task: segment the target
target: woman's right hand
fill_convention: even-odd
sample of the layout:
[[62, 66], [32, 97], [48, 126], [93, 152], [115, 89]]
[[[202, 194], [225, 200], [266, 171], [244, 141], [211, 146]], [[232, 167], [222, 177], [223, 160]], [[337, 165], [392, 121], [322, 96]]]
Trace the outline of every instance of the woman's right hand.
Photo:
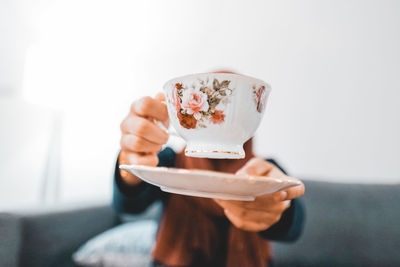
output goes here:
[[[119, 163], [129, 165], [134, 164], [138, 165], [157, 166], [158, 160], [157, 153], [162, 149], [162, 145], [166, 143], [168, 139], [168, 133], [155, 123], [155, 119], [164, 124], [167, 129], [168, 127], [169, 121], [167, 109], [166, 105], [161, 102], [165, 100], [164, 94], [160, 93], [155, 98], [145, 97], [135, 101], [131, 105], [130, 112], [122, 122], [120, 126], [122, 135], [120, 143], [121, 145], [121, 150], [119, 156]], [[139, 184], [141, 180], [135, 176], [125, 171], [120, 170], [121, 176], [125, 183], [132, 185]]]

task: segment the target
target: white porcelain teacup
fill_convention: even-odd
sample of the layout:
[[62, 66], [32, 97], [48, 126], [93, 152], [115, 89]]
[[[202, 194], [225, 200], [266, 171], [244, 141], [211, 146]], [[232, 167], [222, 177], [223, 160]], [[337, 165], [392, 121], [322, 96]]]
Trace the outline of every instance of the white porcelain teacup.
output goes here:
[[239, 74], [227, 73], [203, 73], [177, 77], [165, 83], [164, 90], [166, 95], [168, 111], [171, 123], [177, 132], [186, 142], [185, 155], [193, 157], [220, 158], [245, 158], [243, 144], [253, 136], [261, 121], [270, 91], [270, 86], [261, 80]]

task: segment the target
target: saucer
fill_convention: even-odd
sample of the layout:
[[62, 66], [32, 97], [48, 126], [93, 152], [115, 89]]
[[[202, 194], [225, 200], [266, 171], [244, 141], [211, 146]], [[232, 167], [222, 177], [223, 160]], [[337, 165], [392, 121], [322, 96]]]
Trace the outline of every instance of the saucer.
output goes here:
[[171, 193], [198, 197], [213, 198], [228, 200], [252, 201], [258, 196], [269, 194], [291, 187], [296, 186], [301, 184], [300, 180], [292, 177], [276, 178], [270, 177], [237, 175], [228, 173], [203, 170], [195, 170], [161, 167], [154, 167], [138, 165], [120, 165], [120, 169], [130, 172], [144, 181], [151, 184], [159, 187], [163, 191]]

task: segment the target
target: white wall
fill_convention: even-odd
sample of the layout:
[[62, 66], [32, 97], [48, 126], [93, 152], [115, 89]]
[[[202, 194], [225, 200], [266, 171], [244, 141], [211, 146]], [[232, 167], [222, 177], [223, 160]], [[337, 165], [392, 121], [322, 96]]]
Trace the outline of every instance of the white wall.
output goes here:
[[321, 179], [362, 182], [400, 182], [400, 15], [400, 2], [396, 1], [190, 1], [117, 1], [72, 0], [47, 2], [37, 8], [33, 25], [36, 30], [35, 43], [29, 50], [24, 85], [24, 96], [31, 101], [63, 110], [65, 119], [63, 142], [63, 199], [98, 198], [111, 195], [110, 176], [118, 147], [119, 123], [127, 111], [131, 100], [142, 95], [153, 95], [162, 88], [163, 82], [174, 76], [224, 67], [264, 79], [272, 85], [273, 90], [265, 118], [257, 134], [257, 151], [260, 155], [276, 157], [293, 175]]

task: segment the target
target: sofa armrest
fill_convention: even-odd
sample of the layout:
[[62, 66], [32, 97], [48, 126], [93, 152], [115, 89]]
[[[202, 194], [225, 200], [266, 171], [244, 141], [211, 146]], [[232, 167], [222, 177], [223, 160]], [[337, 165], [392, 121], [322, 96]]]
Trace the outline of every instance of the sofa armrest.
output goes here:
[[17, 214], [20, 222], [21, 232], [19, 255], [19, 266], [74, 266], [71, 257], [72, 253], [82, 244], [92, 237], [116, 225], [119, 221], [117, 216], [109, 205], [94, 206], [79, 208], [61, 208], [54, 210], [49, 210], [30, 212], [21, 212]]
[[19, 253], [21, 232], [20, 223], [18, 217], [12, 214], [8, 213], [0, 213], [0, 266], [17, 266]]

